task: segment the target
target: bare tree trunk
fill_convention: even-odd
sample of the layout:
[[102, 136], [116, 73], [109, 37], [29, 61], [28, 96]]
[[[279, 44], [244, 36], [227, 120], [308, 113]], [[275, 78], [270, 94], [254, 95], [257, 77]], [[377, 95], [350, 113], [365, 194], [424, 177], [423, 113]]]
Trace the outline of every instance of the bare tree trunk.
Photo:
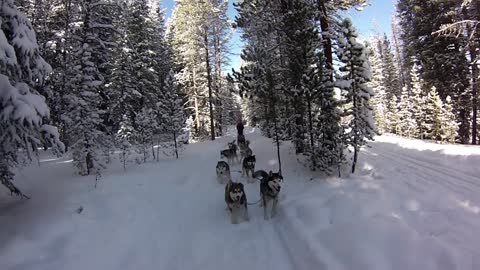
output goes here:
[[214, 124], [213, 103], [212, 83], [211, 70], [209, 55], [208, 33], [206, 28], [205, 31], [204, 38], [204, 42], [206, 57], [205, 62], [206, 60], [207, 76], [207, 82], [209, 101], [210, 126], [211, 132], [211, 140], [215, 140], [215, 128]]
[[309, 131], [310, 139], [311, 156], [312, 166], [312, 170], [315, 171], [316, 167], [316, 161], [314, 143], [313, 124], [312, 108], [311, 103], [311, 97], [309, 94], [307, 102], [308, 110]]
[[198, 94], [196, 86], [196, 73], [195, 68], [193, 68], [192, 73], [193, 79], [194, 97], [194, 101], [195, 119], [195, 131], [198, 137], [199, 134], [200, 128], [199, 105], [198, 104]]
[[154, 148], [153, 139], [152, 141], [152, 145], [151, 146], [152, 152], [153, 160], [156, 160], [156, 157]]
[[282, 174], [281, 156], [280, 153], [280, 141], [278, 127], [278, 122], [276, 110], [276, 97], [274, 93], [274, 83], [272, 74], [270, 69], [267, 69], [266, 74], [266, 78], [270, 94], [271, 104], [272, 113], [274, 125], [275, 140], [276, 144], [277, 152], [277, 156], [279, 169], [279, 173]]
[[[216, 108], [218, 111], [217, 116], [218, 128], [220, 137], [223, 135], [223, 110], [224, 110], [223, 106], [223, 102], [221, 93], [222, 89], [222, 54], [220, 40], [216, 33], [214, 36], [214, 48], [215, 70], [215, 81], [216, 103]], [[214, 25], [214, 31], [216, 28]]]
[[159, 161], [159, 157], [160, 145], [160, 140], [157, 140], [157, 148], [156, 161], [158, 162]]
[[177, 136], [175, 131], [173, 131], [174, 144], [175, 150], [176, 159], [178, 159], [178, 151], [177, 140]]
[[[471, 66], [472, 74], [472, 145], [477, 145], [477, 120], [478, 98], [478, 79], [479, 73], [477, 61], [476, 42], [472, 42], [469, 46], [469, 50], [472, 67]], [[468, 26], [467, 31], [468, 36], [470, 36], [472, 31]]]

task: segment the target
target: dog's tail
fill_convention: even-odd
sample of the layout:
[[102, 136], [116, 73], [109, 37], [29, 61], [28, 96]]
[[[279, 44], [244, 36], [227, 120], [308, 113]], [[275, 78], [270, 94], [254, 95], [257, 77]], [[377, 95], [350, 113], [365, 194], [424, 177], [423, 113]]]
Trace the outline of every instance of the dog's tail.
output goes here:
[[268, 178], [268, 173], [262, 170], [258, 170], [253, 173], [252, 177], [260, 180], [264, 180]]

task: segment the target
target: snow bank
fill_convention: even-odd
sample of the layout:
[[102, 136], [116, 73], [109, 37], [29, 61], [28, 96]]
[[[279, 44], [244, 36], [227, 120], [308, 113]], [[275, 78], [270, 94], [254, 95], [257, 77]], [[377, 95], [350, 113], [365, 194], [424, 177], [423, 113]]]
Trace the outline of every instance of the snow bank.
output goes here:
[[420, 151], [430, 150], [431, 151], [438, 151], [443, 154], [448, 155], [460, 155], [464, 156], [473, 155], [480, 155], [480, 146], [470, 145], [446, 144], [442, 144], [434, 142], [428, 142], [421, 140], [404, 138], [392, 135], [386, 135], [384, 136], [379, 136], [375, 137], [375, 141], [395, 144], [403, 148], [408, 149], [412, 149]]

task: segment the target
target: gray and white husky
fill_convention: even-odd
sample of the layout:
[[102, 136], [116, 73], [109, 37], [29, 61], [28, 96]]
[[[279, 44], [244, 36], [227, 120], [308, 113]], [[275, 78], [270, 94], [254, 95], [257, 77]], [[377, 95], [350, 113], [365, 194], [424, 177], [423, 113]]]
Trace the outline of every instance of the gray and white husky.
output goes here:
[[262, 170], [260, 170], [253, 173], [254, 178], [260, 179], [260, 191], [261, 201], [264, 208], [264, 219], [267, 220], [268, 216], [267, 209], [269, 201], [272, 201], [272, 207], [271, 216], [272, 218], [276, 215], [278, 206], [278, 200], [279, 194], [283, 180], [282, 174], [278, 173], [272, 173], [272, 170], [268, 173]]
[[216, 171], [217, 179], [220, 184], [224, 184], [231, 180], [231, 174], [229, 166], [227, 162], [223, 161], [218, 161], [216, 167]]
[[233, 149], [225, 149], [220, 152], [220, 158], [226, 158], [229, 164], [233, 164], [235, 160], [238, 160], [238, 156], [235, 150]]
[[238, 222], [238, 216], [243, 213], [243, 218], [245, 221], [249, 221], [248, 208], [247, 198], [245, 193], [243, 184], [241, 183], [229, 181], [225, 187], [225, 201], [227, 205], [227, 209], [228, 209], [230, 213], [231, 223], [236, 225]]
[[236, 161], [238, 161], [237, 148], [238, 148], [236, 144], [235, 145], [235, 140], [233, 141], [228, 143], [228, 149], [223, 150], [220, 152], [220, 156], [221, 158], [225, 158], [227, 159], [229, 164], [231, 165]]
[[240, 154], [242, 162], [243, 160], [243, 159], [249, 156], [252, 156], [253, 153], [251, 148], [249, 146], [250, 142], [247, 140], [243, 143], [239, 144]]

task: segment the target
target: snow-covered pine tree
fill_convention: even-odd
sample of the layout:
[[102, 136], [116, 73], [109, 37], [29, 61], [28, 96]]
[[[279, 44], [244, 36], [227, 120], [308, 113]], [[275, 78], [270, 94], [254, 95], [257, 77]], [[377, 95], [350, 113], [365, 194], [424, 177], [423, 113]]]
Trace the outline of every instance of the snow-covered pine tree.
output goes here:
[[174, 147], [167, 147], [173, 151], [171, 151], [176, 157], [178, 160], [178, 152], [182, 145], [178, 138], [182, 131], [185, 127], [185, 121], [186, 122], [183, 105], [184, 102], [179, 94], [174, 72], [171, 70], [167, 77], [165, 81], [165, 85], [163, 93], [164, 99], [157, 104], [159, 112], [163, 115], [162, 128], [162, 133], [166, 135], [169, 142], [171, 142], [166, 144]]
[[129, 1], [126, 19], [126, 32], [131, 51], [131, 63], [134, 69], [133, 80], [135, 81], [136, 89], [142, 96], [136, 105], [135, 112], [139, 112], [143, 107], [154, 108], [158, 97], [156, 95], [161, 92], [161, 83], [159, 73], [160, 63], [158, 63], [159, 55], [158, 42], [160, 38], [156, 22], [151, 17], [151, 12], [148, 0]]
[[125, 171], [126, 169], [126, 165], [129, 161], [129, 157], [132, 153], [132, 149], [133, 147], [132, 142], [134, 142], [134, 135], [135, 131], [131, 125], [131, 120], [128, 116], [124, 115], [123, 119], [119, 124], [119, 128], [115, 137], [116, 141], [116, 146], [120, 149], [119, 158], [123, 165]]
[[136, 80], [136, 70], [133, 65], [133, 60], [135, 56], [133, 46], [129, 39], [127, 32], [127, 17], [128, 11], [127, 2], [119, 2], [120, 8], [119, 17], [114, 23], [117, 33], [115, 37], [115, 42], [116, 46], [114, 50], [114, 56], [112, 60], [111, 82], [108, 86], [108, 112], [110, 120], [114, 125], [113, 129], [116, 130], [122, 129], [122, 127], [133, 127], [135, 113], [140, 107], [142, 95], [139, 91], [139, 87]]
[[102, 12], [108, 3], [100, 0], [82, 0], [82, 25], [75, 35], [78, 42], [75, 52], [75, 64], [73, 71], [75, 75], [71, 83], [71, 92], [66, 97], [68, 105], [65, 117], [68, 122], [68, 126], [69, 138], [72, 144], [74, 165], [81, 175], [87, 175], [91, 173], [100, 174], [101, 169], [105, 168], [109, 158], [109, 151], [111, 147], [111, 143], [106, 133], [106, 129], [103, 122], [102, 115], [104, 111], [100, 109], [102, 98], [100, 95], [101, 91], [104, 87], [104, 75], [98, 70], [105, 58], [106, 50], [104, 41], [99, 37], [98, 32], [104, 31], [112, 27], [98, 23], [103, 20], [104, 12]]
[[480, 77], [480, 69], [478, 65], [480, 50], [480, 1], [463, 0], [460, 6], [460, 1], [457, 2], [457, 7], [454, 12], [450, 13], [454, 19], [450, 22], [441, 25], [439, 30], [434, 33], [456, 39], [462, 43], [466, 43], [465, 49], [469, 55], [468, 59], [470, 67], [471, 76], [470, 77], [472, 116], [471, 123], [472, 121], [472, 134], [471, 136], [472, 144], [477, 144], [478, 130], [477, 120], [478, 108], [478, 97]]
[[470, 117], [472, 113], [472, 94], [469, 87], [469, 79], [468, 54], [465, 50], [465, 39], [459, 35], [449, 36], [431, 34], [440, 29], [441, 25], [453, 23], [456, 13], [461, 9], [462, 1], [442, 1], [398, 0], [397, 11], [401, 28], [401, 36], [405, 49], [405, 59], [409, 62], [407, 67], [412, 67], [411, 57], [416, 57], [422, 67], [422, 72], [421, 76], [425, 83], [427, 89], [433, 86], [437, 87], [440, 96], [443, 100], [447, 95], [451, 95], [460, 126], [458, 131], [461, 143], [468, 143], [470, 132]]
[[387, 96], [396, 95], [398, 98], [401, 94], [402, 86], [400, 81], [399, 72], [395, 63], [393, 52], [390, 43], [390, 41], [385, 34], [382, 39], [379, 39], [377, 45], [379, 48], [381, 56], [381, 63], [383, 75], [383, 84], [387, 92]]
[[397, 108], [398, 116], [397, 135], [408, 137], [414, 137], [417, 128], [417, 124], [412, 112], [413, 112], [413, 104], [408, 93], [407, 87], [403, 87], [402, 94], [398, 103]]
[[159, 156], [161, 137], [165, 135], [162, 127], [165, 126], [164, 120], [164, 116], [161, 110], [158, 110], [158, 102], [161, 102], [166, 99], [163, 92], [167, 91], [166, 80], [174, 66], [172, 55], [173, 54], [171, 46], [167, 40], [164, 10], [161, 9], [157, 0], [149, 0], [149, 19], [150, 23], [154, 29], [150, 38], [153, 54], [151, 57], [155, 59], [151, 64], [151, 70], [153, 70], [158, 80], [157, 85], [157, 89], [154, 93], [155, 101], [153, 109], [154, 109], [156, 125], [159, 129], [154, 131], [154, 136], [153, 140], [158, 142], [157, 145], [157, 154], [156, 158], [158, 162]]
[[315, 52], [321, 45], [318, 32], [314, 23], [315, 14], [308, 2], [303, 0], [294, 0], [292, 1], [284, 1], [279, 4], [280, 11], [283, 16], [279, 18], [281, 31], [279, 36], [283, 41], [278, 45], [281, 47], [280, 51], [285, 62], [283, 86], [285, 93], [285, 109], [286, 125], [293, 130], [287, 135], [292, 141], [295, 147], [296, 154], [304, 153], [309, 140], [310, 134], [307, 122], [307, 102], [312, 102], [312, 100], [307, 100], [305, 90], [302, 86], [303, 80], [303, 76], [310, 72], [310, 66], [317, 63]]
[[150, 157], [150, 149], [153, 145], [153, 134], [155, 130], [158, 130], [155, 119], [153, 110], [145, 107], [138, 112], [137, 112], [134, 120], [135, 126], [135, 134], [134, 136], [136, 145], [136, 149], [137, 153], [142, 155], [142, 158], [137, 160], [138, 163], [142, 162], [145, 163]]
[[373, 94], [372, 89], [368, 86], [371, 76], [370, 68], [366, 54], [366, 50], [362, 43], [357, 41], [358, 35], [349, 19], [344, 19], [340, 26], [338, 41], [336, 52], [339, 60], [342, 64], [340, 68], [341, 75], [336, 82], [338, 87], [341, 91], [343, 97], [346, 104], [346, 110], [344, 115], [348, 120], [348, 131], [345, 135], [346, 143], [354, 149], [352, 166], [351, 170], [353, 174], [358, 160], [358, 155], [361, 147], [367, 143], [367, 140], [372, 140], [375, 133], [375, 127], [373, 119], [372, 110], [369, 104], [370, 99]]
[[425, 119], [425, 123], [424, 123], [426, 127], [424, 132], [425, 134], [425, 138], [440, 141], [444, 136], [443, 124], [442, 123], [445, 117], [444, 114], [444, 107], [442, 102], [435, 87], [432, 87], [425, 100], [424, 114], [426, 115]]
[[46, 140], [53, 146], [63, 151], [63, 145], [59, 139], [59, 135], [55, 127], [44, 124], [43, 120], [49, 117], [49, 110], [44, 97], [34, 90], [38, 84], [42, 84], [45, 78], [52, 68], [41, 58], [35, 34], [31, 24], [25, 15], [19, 11], [12, 0], [5, 0], [0, 2], [0, 56], [0, 105], [0, 157], [0, 183], [7, 188], [13, 194], [28, 198], [13, 183], [15, 168], [22, 165], [22, 160], [31, 160], [37, 147], [41, 146], [42, 141]]
[[444, 110], [443, 115], [444, 117], [442, 121], [442, 130], [444, 130], [444, 136], [441, 141], [443, 141], [451, 143], [455, 143], [457, 135], [459, 124], [456, 119], [458, 119], [457, 118], [454, 112], [454, 108], [452, 104], [452, 99], [448, 95], [444, 104]]
[[385, 120], [386, 132], [399, 135], [401, 133], [400, 130], [400, 117], [398, 105], [399, 99], [395, 96], [393, 96], [388, 100]]
[[413, 136], [417, 138], [424, 139], [430, 128], [429, 126], [431, 121], [425, 119], [430, 116], [427, 112], [426, 114], [424, 106], [425, 106], [426, 102], [425, 98], [426, 94], [423, 89], [425, 86], [423, 81], [420, 76], [420, 67], [415, 60], [411, 60], [414, 63], [410, 72], [410, 77], [409, 81], [411, 82], [409, 98], [411, 104], [409, 104], [412, 115], [415, 121], [416, 125]]
[[376, 124], [377, 128], [377, 132], [381, 134], [385, 132], [389, 132], [387, 124], [388, 120], [386, 119], [387, 115], [387, 110], [388, 100], [385, 86], [384, 85], [384, 75], [382, 67], [381, 56], [377, 48], [378, 38], [373, 38], [367, 43], [368, 53], [368, 57], [372, 72], [372, 77], [369, 85], [373, 90], [375, 94], [371, 99], [371, 103], [373, 110], [374, 117]]
[[[35, 5], [40, 5], [39, 9], [35, 8], [33, 16], [39, 19], [35, 24], [41, 32], [39, 42], [41, 52], [47, 62], [51, 65], [53, 70], [50, 74], [45, 86], [45, 91], [48, 97], [47, 101], [51, 111], [51, 122], [59, 128], [60, 137], [65, 144], [67, 151], [72, 142], [68, 136], [68, 102], [67, 98], [71, 91], [73, 78], [76, 74], [74, 68], [76, 56], [74, 52], [78, 46], [74, 33], [80, 31], [82, 18], [80, 13], [81, 9], [80, 1], [65, 0], [54, 0], [48, 1], [35, 1]], [[36, 15], [37, 11], [40, 14]]]

